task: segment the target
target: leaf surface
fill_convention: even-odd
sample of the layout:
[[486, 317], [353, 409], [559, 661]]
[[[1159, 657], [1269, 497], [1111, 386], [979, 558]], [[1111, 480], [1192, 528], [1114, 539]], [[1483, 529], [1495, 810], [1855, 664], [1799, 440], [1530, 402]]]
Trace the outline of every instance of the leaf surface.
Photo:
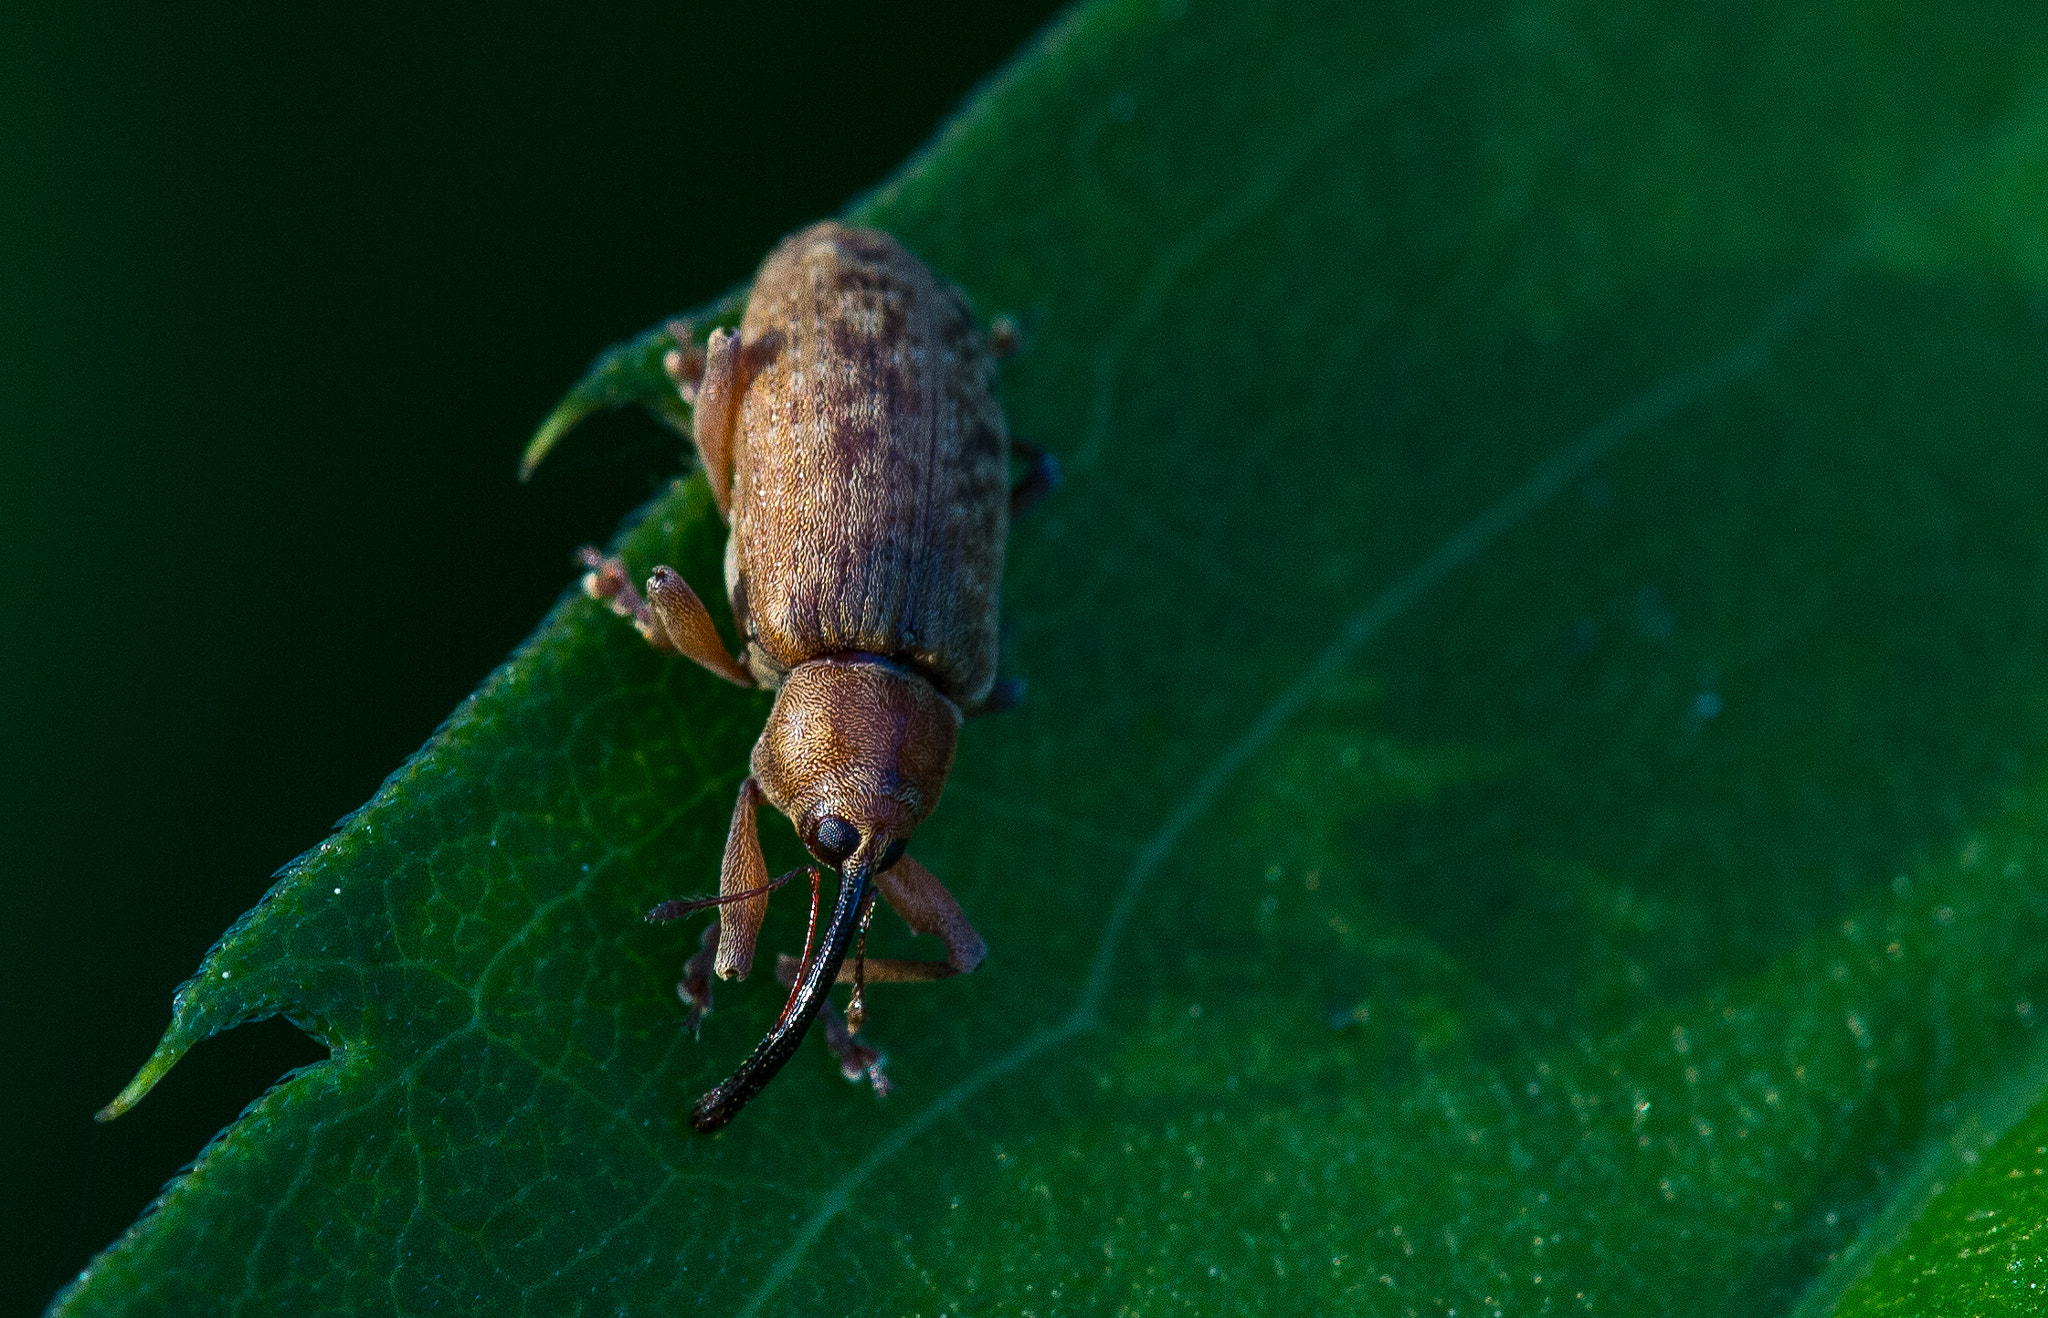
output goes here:
[[[1153, 1313], [1779, 1312], [1828, 1308], [1902, 1230], [1949, 1245], [1993, 1199], [1950, 1199], [2005, 1168], [1997, 1211], [2030, 1216], [2001, 1240], [2034, 1267], [2029, 1117], [1953, 1192], [1941, 1158], [1983, 1148], [2039, 1096], [2048, 942], [2040, 824], [2048, 759], [2048, 224], [2048, 10], [1989, 3], [1242, 5], [1102, 2], [1071, 12], [854, 216], [890, 229], [1027, 335], [1004, 380], [1013, 431], [1057, 452], [1069, 479], [1013, 536], [1004, 666], [1032, 683], [1023, 708], [970, 726], [944, 803], [917, 843], [994, 949], [967, 980], [873, 991], [868, 1034], [891, 1052], [894, 1098], [841, 1085], [815, 1043], [721, 1136], [694, 1136], [683, 1114], [752, 1047], [781, 1004], [766, 980], [728, 987], [696, 1042], [671, 987], [693, 937], [638, 920], [659, 899], [709, 889], [763, 698], [656, 655], [589, 601], [571, 598], [382, 791], [225, 936], [184, 990], [146, 1081], [209, 1032], [283, 1012], [334, 1050], [263, 1097], [59, 1302], [58, 1311]], [[666, 560], [714, 596], [723, 534], [697, 479], [647, 509], [622, 542], [636, 572]], [[646, 337], [604, 367], [574, 403], [630, 399], [659, 356]], [[784, 894], [763, 946], [801, 941], [802, 903]], [[793, 834], [767, 828], [770, 869], [796, 862]], [[877, 953], [921, 951], [883, 918]]]

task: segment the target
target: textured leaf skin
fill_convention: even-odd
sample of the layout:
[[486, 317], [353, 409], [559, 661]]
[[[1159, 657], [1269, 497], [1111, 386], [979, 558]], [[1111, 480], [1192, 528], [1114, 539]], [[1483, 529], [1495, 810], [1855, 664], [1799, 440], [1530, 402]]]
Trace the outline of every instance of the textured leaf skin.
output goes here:
[[[1012, 428], [1062, 456], [1069, 483], [1015, 534], [1005, 664], [1033, 684], [1023, 709], [968, 729], [954, 783], [918, 845], [993, 946], [975, 977], [870, 1000], [900, 1093], [882, 1105], [838, 1082], [813, 1046], [722, 1136], [692, 1137], [681, 1115], [757, 1039], [779, 1002], [765, 982], [729, 989], [696, 1043], [669, 988], [690, 938], [637, 921], [654, 900], [708, 887], [762, 700], [649, 651], [588, 602], [567, 602], [408, 767], [223, 940], [179, 997], [162, 1060], [238, 1019], [286, 1011], [336, 1050], [265, 1097], [59, 1303], [59, 1312], [1540, 1313], [1771, 1313], [1828, 1307], [1874, 1254], [1873, 1285], [1926, 1265], [1897, 1220], [1930, 1194], [1928, 1154], [2026, 1104], [2048, 974], [2042, 833], [2048, 678], [2048, 234], [2037, 221], [2048, 160], [2048, 15], [2023, 6], [1175, 5], [1105, 3], [1075, 11], [858, 212], [1024, 325], [1032, 348], [1005, 373]], [[1981, 1206], [2036, 1214], [2028, 1117], [1912, 1229], [1950, 1243]], [[636, 524], [626, 554], [715, 584], [720, 533], [694, 480]], [[1916, 1273], [1922, 1310], [2012, 1259], [2038, 1267], [2032, 1226], [2013, 1225], [1981, 1268]], [[800, 940], [801, 910], [782, 900], [765, 945]], [[796, 859], [786, 828], [768, 835], [770, 867]]]
[[2048, 1280], [2048, 1241], [2048, 1187], [2048, 1105], [2038, 1105], [1993, 1144], [1987, 1132], [1967, 1131], [1954, 1158], [1939, 1159], [1942, 1174], [1958, 1179], [1949, 1190], [1939, 1179], [1929, 1187], [1933, 1197], [1925, 1212], [1844, 1297], [1835, 1312], [1845, 1318], [1943, 1313], [2032, 1315], [2042, 1312]]
[[[281, 1010], [335, 1050], [254, 1104], [69, 1299], [74, 1306], [121, 1288], [149, 1307], [212, 1309], [231, 1294], [229, 1261], [254, 1268], [241, 1304], [358, 1312], [472, 1304], [458, 1279], [491, 1273], [538, 1304], [558, 1282], [557, 1237], [598, 1213], [617, 1226], [664, 1196], [661, 1145], [682, 1142], [674, 1118], [717, 1064], [675, 1028], [674, 944], [638, 918], [655, 899], [703, 880], [674, 859], [715, 851], [766, 698], [710, 690], [711, 678], [662, 660], [594, 603], [573, 597], [336, 836], [294, 864], [263, 902], [229, 932], [175, 999], [173, 1024], [153, 1067], [216, 1029]], [[723, 543], [700, 481], [641, 522], [625, 549], [636, 563], [662, 558], [711, 572]], [[599, 1152], [621, 1138], [640, 1149], [637, 1171]], [[322, 1256], [369, 1262], [308, 1269]]]

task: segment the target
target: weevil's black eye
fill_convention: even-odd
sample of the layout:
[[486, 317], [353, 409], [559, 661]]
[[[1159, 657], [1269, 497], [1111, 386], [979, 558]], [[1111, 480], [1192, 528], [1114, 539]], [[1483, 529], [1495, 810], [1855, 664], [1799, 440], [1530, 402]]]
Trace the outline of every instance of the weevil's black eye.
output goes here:
[[897, 863], [903, 856], [907, 845], [906, 841], [900, 839], [891, 843], [884, 853], [875, 871], [878, 874], [885, 873]]
[[841, 864], [859, 845], [859, 832], [851, 823], [835, 815], [826, 815], [817, 825], [813, 834], [813, 849], [819, 858], [835, 866]]

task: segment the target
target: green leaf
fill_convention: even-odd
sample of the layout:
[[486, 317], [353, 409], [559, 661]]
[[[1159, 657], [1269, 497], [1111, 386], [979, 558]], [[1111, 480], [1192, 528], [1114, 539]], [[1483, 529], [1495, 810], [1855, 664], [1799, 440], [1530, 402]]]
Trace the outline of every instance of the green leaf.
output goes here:
[[[752, 1047], [781, 1004], [768, 983], [728, 986], [697, 1041], [670, 986], [693, 936], [638, 920], [657, 899], [708, 889], [762, 699], [655, 654], [592, 603], [571, 598], [366, 808], [308, 856], [208, 956], [131, 1098], [200, 1037], [283, 1012], [334, 1050], [257, 1102], [57, 1304], [59, 1313], [335, 1311], [1774, 1313], [2016, 1297], [2039, 1277], [2039, 1115], [1982, 1151], [2044, 1088], [2037, 1004], [2048, 1002], [2048, 556], [2048, 9], [2004, 3], [1164, 5], [1145, 0], [1070, 13], [854, 216], [891, 229], [1028, 337], [1004, 384], [1014, 430], [1061, 455], [1069, 482], [1014, 533], [1005, 664], [1033, 684], [1024, 708], [974, 725], [918, 855], [954, 890], [994, 950], [968, 980], [874, 991], [868, 1033], [892, 1053], [893, 1098], [844, 1087], [815, 1043], [722, 1135], [694, 1136], [683, 1114]], [[696, 480], [657, 502], [624, 538], [627, 559], [716, 582], [722, 533]], [[797, 944], [803, 904], [784, 894], [764, 945]], [[771, 825], [771, 867], [799, 851]], [[1966, 1240], [1994, 1250], [1932, 1267]]]
[[1864, 1236], [1890, 1249], [1872, 1263], [1872, 1249], [1848, 1250], [1835, 1271], [1855, 1282], [1832, 1311], [1841, 1316], [1954, 1312], [1980, 1315], [2038, 1313], [2042, 1307], [2043, 1228], [2048, 1225], [2048, 1195], [2040, 1179], [2048, 1170], [2048, 1102], [2040, 1102], [2009, 1130], [2017, 1105], [2048, 1090], [2048, 1062], [2036, 1048], [2034, 1065], [2015, 1076], [1997, 1101], [1980, 1102], [1977, 1112], [1929, 1151], [1916, 1178], [1920, 1193], [1903, 1192]]
[[696, 338], [696, 331], [736, 325], [744, 308], [744, 297], [735, 293], [699, 314], [679, 318], [606, 349], [537, 430], [522, 456], [518, 474], [524, 482], [562, 438], [580, 422], [599, 411], [635, 403], [645, 407], [654, 418], [685, 436], [689, 436], [689, 408], [669, 381], [664, 363], [667, 354], [679, 346], [679, 338]]

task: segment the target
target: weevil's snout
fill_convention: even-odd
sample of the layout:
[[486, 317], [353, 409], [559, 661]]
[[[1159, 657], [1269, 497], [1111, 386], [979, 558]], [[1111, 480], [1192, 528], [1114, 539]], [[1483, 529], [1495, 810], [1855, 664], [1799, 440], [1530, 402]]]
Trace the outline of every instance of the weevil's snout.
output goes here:
[[958, 707], [916, 671], [870, 656], [835, 656], [804, 663], [793, 670], [782, 687], [753, 754], [753, 770], [768, 797], [794, 822], [808, 849], [821, 861], [839, 870], [858, 854], [874, 875], [894, 866], [913, 831], [935, 808], [953, 759], [962, 717]]

